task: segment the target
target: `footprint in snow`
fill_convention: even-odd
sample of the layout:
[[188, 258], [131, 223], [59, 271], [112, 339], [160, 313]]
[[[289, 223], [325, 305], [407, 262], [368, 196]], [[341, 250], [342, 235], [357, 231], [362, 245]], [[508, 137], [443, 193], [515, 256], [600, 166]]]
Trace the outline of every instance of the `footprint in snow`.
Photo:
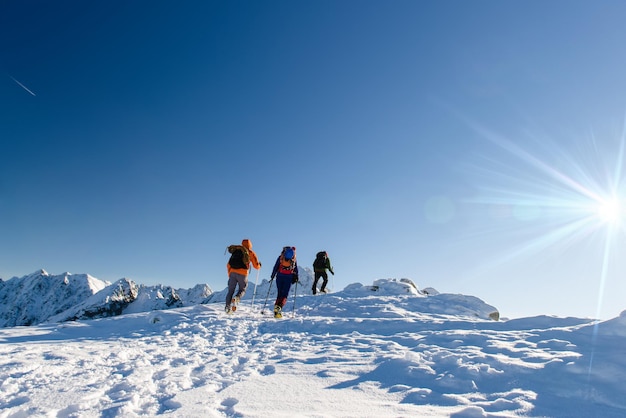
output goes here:
[[275, 366], [271, 365], [266, 365], [260, 372], [261, 375], [265, 376], [274, 374], [276, 371], [276, 370]]
[[234, 406], [239, 402], [238, 399], [234, 398], [231, 397], [226, 399], [221, 402], [221, 404], [223, 408], [221, 408], [223, 412], [229, 416], [234, 416], [235, 412]]

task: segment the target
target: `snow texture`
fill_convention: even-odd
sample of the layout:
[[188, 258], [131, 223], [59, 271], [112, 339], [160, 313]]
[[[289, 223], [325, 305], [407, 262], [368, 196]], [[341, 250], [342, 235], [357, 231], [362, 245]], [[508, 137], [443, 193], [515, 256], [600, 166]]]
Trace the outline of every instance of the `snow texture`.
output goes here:
[[[224, 314], [224, 300], [213, 294], [200, 296], [206, 288], [191, 293], [206, 303], [67, 322], [0, 328], [0, 417], [422, 417], [625, 417], [626, 361], [622, 352], [626, 341], [626, 314], [603, 323], [588, 319], [543, 316], [510, 320], [492, 321], [494, 308], [474, 296], [439, 294], [434, 288], [420, 290], [412, 280], [381, 279], [370, 285], [354, 284], [339, 292], [312, 296], [306, 274], [300, 285], [294, 286], [281, 321], [269, 315], [274, 285], [266, 281], [251, 287], [235, 315]], [[124, 311], [141, 299], [139, 306], [156, 306], [154, 300], [173, 302], [180, 293], [164, 286], [147, 290], [123, 280], [102, 289], [108, 295], [137, 294]], [[87, 311], [99, 301], [88, 297], [78, 310]]]

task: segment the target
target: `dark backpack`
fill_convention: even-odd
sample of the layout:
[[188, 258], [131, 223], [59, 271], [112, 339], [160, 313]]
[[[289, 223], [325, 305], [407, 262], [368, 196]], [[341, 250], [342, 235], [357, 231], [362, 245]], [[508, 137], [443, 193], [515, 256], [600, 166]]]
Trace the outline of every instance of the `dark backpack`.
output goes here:
[[283, 274], [290, 274], [294, 272], [296, 260], [295, 247], [284, 247], [281, 253], [280, 258], [279, 267], [278, 271]]
[[231, 256], [228, 263], [231, 268], [238, 269], [248, 269], [250, 260], [248, 249], [241, 245], [230, 245], [228, 248], [228, 252], [231, 253]]
[[314, 269], [317, 270], [325, 270], [326, 268], [327, 253], [325, 251], [321, 251], [316, 254], [316, 258], [313, 264]]

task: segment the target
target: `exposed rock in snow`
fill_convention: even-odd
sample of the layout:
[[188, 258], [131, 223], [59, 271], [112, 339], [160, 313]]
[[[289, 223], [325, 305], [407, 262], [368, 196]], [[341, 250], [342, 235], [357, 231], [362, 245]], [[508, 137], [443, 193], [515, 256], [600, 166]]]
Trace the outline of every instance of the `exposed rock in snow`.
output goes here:
[[[171, 309], [196, 304], [206, 298], [206, 294], [211, 291], [208, 286], [198, 285], [191, 289], [185, 290], [176, 290], [171, 287], [162, 285], [150, 286], [140, 285], [131, 280], [124, 278], [109, 286], [76, 306], [48, 319], [51, 322], [58, 322], [108, 317], [117, 315]], [[190, 301], [183, 298], [189, 297]]]
[[122, 314], [125, 308], [136, 299], [139, 292], [139, 286], [135, 283], [127, 279], [120, 279], [115, 283], [102, 290], [81, 303], [55, 316], [48, 318], [49, 321], [53, 322], [72, 321], [80, 319], [90, 319], [114, 316]]

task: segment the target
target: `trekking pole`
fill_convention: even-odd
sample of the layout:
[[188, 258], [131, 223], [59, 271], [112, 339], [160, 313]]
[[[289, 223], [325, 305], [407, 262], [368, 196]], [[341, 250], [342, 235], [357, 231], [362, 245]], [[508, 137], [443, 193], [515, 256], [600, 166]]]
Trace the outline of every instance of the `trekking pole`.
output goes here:
[[251, 308], [253, 308], [254, 304], [255, 296], [256, 298], [258, 280], [260, 272], [260, 267], [257, 271], [256, 279], [255, 282], [255, 286], [254, 290], [251, 304]]
[[265, 314], [265, 307], [266, 307], [269, 296], [269, 294], [271, 290], [271, 286], [273, 279], [270, 279], [268, 289], [267, 295], [265, 301], [263, 308], [261, 312], [261, 314]]
[[292, 316], [295, 318], [296, 299], [297, 297], [297, 288], [299, 280], [297, 281], [296, 281], [294, 289], [294, 294], [293, 311]]

